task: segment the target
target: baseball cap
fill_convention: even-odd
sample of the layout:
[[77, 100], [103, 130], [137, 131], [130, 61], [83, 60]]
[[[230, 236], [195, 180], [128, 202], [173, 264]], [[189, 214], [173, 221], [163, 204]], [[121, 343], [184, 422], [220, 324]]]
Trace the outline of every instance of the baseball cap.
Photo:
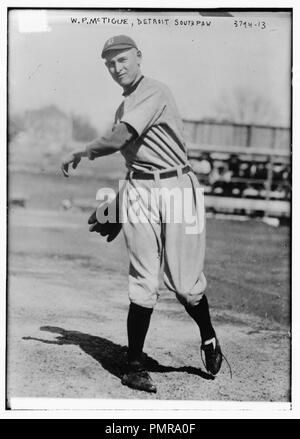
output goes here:
[[108, 54], [106, 53], [112, 50], [125, 49], [137, 48], [137, 46], [133, 39], [125, 35], [118, 35], [108, 39], [105, 43], [102, 51], [101, 56], [103, 59]]

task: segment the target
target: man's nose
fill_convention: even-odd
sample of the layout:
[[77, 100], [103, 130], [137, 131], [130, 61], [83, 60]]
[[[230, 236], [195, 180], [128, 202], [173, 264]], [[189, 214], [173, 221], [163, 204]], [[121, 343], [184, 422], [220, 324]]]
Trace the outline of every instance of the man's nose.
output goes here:
[[115, 72], [118, 74], [122, 69], [122, 64], [116, 63], [115, 68]]

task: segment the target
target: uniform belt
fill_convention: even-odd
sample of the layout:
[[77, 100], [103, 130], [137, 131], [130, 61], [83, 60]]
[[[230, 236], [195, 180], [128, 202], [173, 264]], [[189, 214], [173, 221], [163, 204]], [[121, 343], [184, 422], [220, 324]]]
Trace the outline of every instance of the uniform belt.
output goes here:
[[[130, 177], [134, 179], [149, 180], [155, 180], [155, 174], [153, 173], [146, 173], [142, 172], [134, 171], [130, 173]], [[160, 171], [157, 173], [159, 177], [159, 179], [171, 178], [172, 177], [178, 176], [178, 174], [179, 174], [177, 170], [172, 170], [170, 171]], [[192, 170], [190, 166], [188, 165], [180, 169], [182, 173], [182, 174], [186, 174]]]

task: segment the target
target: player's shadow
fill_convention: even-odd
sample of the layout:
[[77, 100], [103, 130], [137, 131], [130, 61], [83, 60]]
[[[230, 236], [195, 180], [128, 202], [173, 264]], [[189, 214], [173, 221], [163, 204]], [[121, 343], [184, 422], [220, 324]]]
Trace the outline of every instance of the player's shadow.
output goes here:
[[[23, 337], [23, 340], [32, 340], [42, 342], [47, 344], [66, 345], [66, 344], [79, 346], [84, 352], [92, 357], [101, 364], [101, 366], [113, 375], [119, 378], [121, 378], [126, 368], [126, 355], [127, 347], [115, 343], [107, 339], [100, 337], [75, 331], [66, 330], [60, 327], [44, 326], [39, 330], [59, 334], [55, 340], [49, 340], [32, 337]], [[208, 380], [213, 380], [215, 377], [197, 368], [189, 366], [174, 367], [161, 365], [158, 361], [145, 354], [144, 358], [145, 362], [145, 368], [150, 372], [185, 372], [189, 374], [197, 375]]]

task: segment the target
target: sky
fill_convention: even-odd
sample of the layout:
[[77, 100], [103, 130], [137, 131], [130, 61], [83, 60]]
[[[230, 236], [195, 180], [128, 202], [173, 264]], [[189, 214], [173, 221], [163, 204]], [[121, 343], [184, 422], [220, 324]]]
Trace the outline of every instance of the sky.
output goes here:
[[[257, 95], [272, 102], [278, 114], [277, 125], [289, 126], [290, 110], [290, 29], [291, 23], [288, 13], [234, 13], [232, 17], [205, 17], [196, 12], [129, 12], [100, 10], [81, 10], [64, 9], [60, 10], [11, 10], [9, 18], [9, 110], [14, 113], [51, 104], [55, 104], [66, 112], [84, 115], [100, 132], [112, 121], [115, 110], [122, 100], [122, 90], [111, 78], [100, 56], [104, 42], [113, 35], [126, 34], [135, 40], [143, 55], [142, 69], [144, 74], [161, 81], [169, 86], [175, 97], [182, 117], [189, 119], [199, 119], [215, 115], [217, 102], [225, 95], [231, 95], [237, 87], [246, 89], [250, 95]], [[89, 19], [96, 19], [98, 23], [91, 23]], [[77, 18], [77, 23], [71, 22], [71, 18]]]

